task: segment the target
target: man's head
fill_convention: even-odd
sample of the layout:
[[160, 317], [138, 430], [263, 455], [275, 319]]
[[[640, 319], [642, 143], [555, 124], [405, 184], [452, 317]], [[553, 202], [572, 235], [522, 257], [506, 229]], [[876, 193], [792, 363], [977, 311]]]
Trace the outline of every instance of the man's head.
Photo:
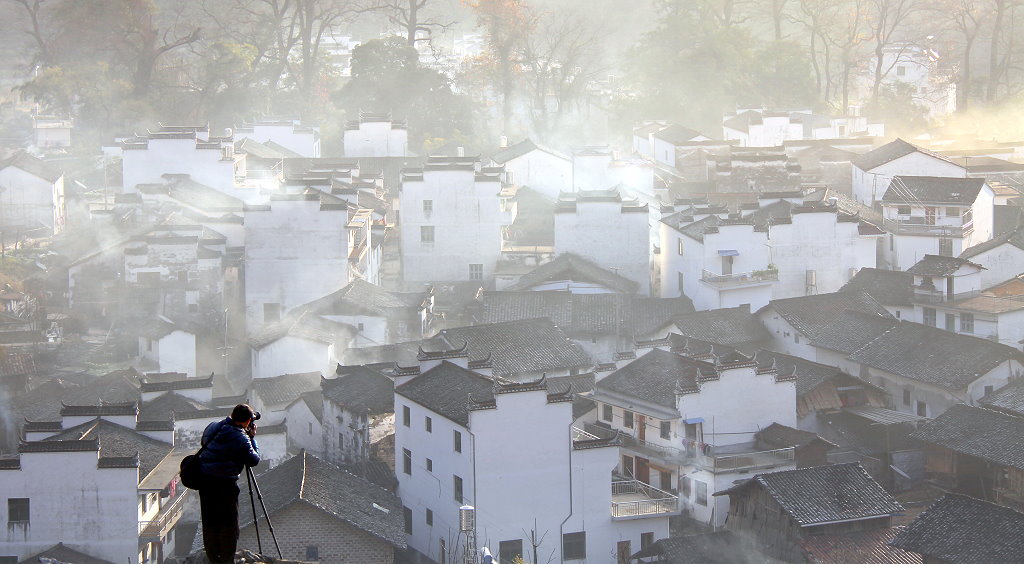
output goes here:
[[231, 418], [234, 423], [242, 427], [247, 427], [251, 422], [254, 417], [255, 412], [248, 404], [237, 404], [234, 408], [231, 414]]

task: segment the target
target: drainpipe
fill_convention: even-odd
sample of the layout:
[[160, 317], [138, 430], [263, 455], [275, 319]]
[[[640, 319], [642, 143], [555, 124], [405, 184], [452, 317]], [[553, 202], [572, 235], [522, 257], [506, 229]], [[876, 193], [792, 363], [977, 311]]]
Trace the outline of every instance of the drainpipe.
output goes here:
[[477, 546], [480, 541], [478, 533], [478, 528], [480, 509], [478, 502], [477, 493], [476, 453], [475, 444], [475, 435], [470, 429], [467, 420], [467, 431], [471, 439], [472, 451], [472, 464], [473, 486], [473, 505], [476, 510], [477, 517], [474, 520], [473, 527], [474, 545], [472, 548], [472, 554], [468, 562], [476, 563], [477, 561], [479, 547]]
[[560, 534], [558, 545], [561, 551], [561, 539], [564, 538], [564, 525], [573, 515], [573, 478], [572, 455], [573, 451], [572, 438], [572, 432], [573, 422], [570, 422], [568, 427], [570, 439], [570, 447], [568, 451], [569, 488], [569, 513], [560, 524], [559, 532]]

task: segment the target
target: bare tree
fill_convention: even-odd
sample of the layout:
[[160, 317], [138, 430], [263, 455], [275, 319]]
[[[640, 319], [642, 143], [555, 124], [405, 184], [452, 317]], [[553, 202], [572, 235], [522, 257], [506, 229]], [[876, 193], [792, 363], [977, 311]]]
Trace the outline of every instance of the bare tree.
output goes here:
[[[919, 0], [869, 0], [866, 7], [869, 19], [868, 28], [873, 46], [874, 60], [871, 101], [878, 102], [881, 83], [912, 43], [907, 35], [901, 36], [913, 16], [921, 10], [923, 6]], [[887, 51], [897, 45], [897, 38], [901, 39], [896, 55], [890, 64], [886, 65], [884, 56]]]
[[945, 19], [952, 28], [961, 36], [962, 40], [958, 78], [957, 99], [957, 109], [965, 112], [969, 107], [972, 76], [972, 60], [973, 49], [981, 29], [987, 18], [987, 13], [983, 11], [979, 5], [980, 0], [945, 0], [933, 7], [938, 15]]
[[417, 41], [428, 40], [435, 29], [446, 29], [456, 23], [454, 20], [440, 21], [424, 15], [430, 0], [375, 0], [368, 8], [383, 12], [390, 22], [403, 30], [408, 44], [413, 47]]
[[33, 63], [44, 65], [48, 63], [50, 59], [50, 45], [52, 38], [52, 33], [47, 32], [44, 28], [43, 20], [45, 17], [44, 8], [50, 4], [42, 0], [8, 0], [22, 7], [29, 19], [29, 28], [25, 31], [33, 40], [37, 52], [33, 59]]

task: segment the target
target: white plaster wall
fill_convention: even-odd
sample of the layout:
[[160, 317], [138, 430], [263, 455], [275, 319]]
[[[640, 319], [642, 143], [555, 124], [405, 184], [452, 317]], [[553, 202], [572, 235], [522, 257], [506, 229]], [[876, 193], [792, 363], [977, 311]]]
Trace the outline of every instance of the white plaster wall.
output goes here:
[[994, 208], [995, 202], [994, 193], [988, 184], [984, 184], [979, 193], [972, 206], [973, 231], [964, 238], [962, 250], [978, 244], [992, 239], [994, 228]]
[[1024, 250], [1008, 243], [1004, 243], [995, 248], [985, 251], [968, 259], [979, 264], [987, 268], [981, 274], [982, 286], [987, 288], [1008, 280], [1024, 272]]
[[303, 449], [319, 457], [323, 456], [323, 427], [320, 420], [315, 417], [305, 402], [300, 400], [292, 403], [286, 410], [285, 418], [287, 422], [287, 438], [288, 446], [293, 449]]
[[235, 169], [234, 159], [222, 159], [221, 148], [197, 148], [195, 139], [150, 139], [148, 148], [124, 150], [122, 156], [123, 189], [125, 193], [135, 193], [137, 185], [143, 183], [164, 184], [163, 174], [188, 174], [194, 181], [231, 194], [234, 185]]
[[343, 138], [345, 157], [402, 157], [408, 155], [407, 142], [407, 130], [401, 128], [393, 129], [391, 122], [364, 122], [359, 124], [359, 129], [346, 129]]
[[318, 371], [329, 373], [335, 368], [331, 366], [332, 358], [332, 345], [289, 335], [281, 338], [259, 349], [252, 350], [252, 378], [266, 378], [289, 374], [302, 373]]
[[320, 158], [320, 144], [319, 135], [310, 128], [301, 128], [297, 131], [295, 125], [282, 123], [262, 124], [257, 123], [252, 125], [252, 133], [238, 132], [237, 138], [249, 137], [260, 143], [272, 141], [296, 153], [308, 158]]
[[578, 201], [575, 212], [555, 212], [555, 254], [572, 253], [582, 256], [639, 284], [639, 294], [649, 296], [651, 288], [649, 230], [647, 213], [631, 212], [623, 213], [619, 202]]
[[806, 339], [801, 335], [781, 316], [773, 308], [769, 307], [758, 312], [757, 316], [773, 338], [769, 349], [813, 361], [817, 361], [817, 349], [809, 344]]
[[12, 165], [0, 170], [0, 225], [34, 226], [40, 224], [51, 228], [55, 234], [63, 229], [66, 219], [66, 210], [63, 175], [53, 184]]
[[779, 268], [779, 282], [773, 285], [773, 299], [778, 299], [808, 295], [806, 279], [808, 269], [815, 271], [817, 293], [830, 293], [836, 291], [850, 280], [852, 273], [864, 267], [876, 268], [875, 238], [859, 235], [857, 222], [838, 222], [836, 214], [829, 212], [793, 214], [791, 224], [781, 224], [770, 227], [769, 242], [772, 262]]
[[[501, 255], [503, 226], [511, 225], [516, 213], [503, 211], [499, 199], [500, 184], [497, 180], [477, 181], [473, 171], [461, 170], [429, 170], [424, 172], [423, 180], [403, 182], [400, 198], [401, 220], [402, 225], [400, 230], [403, 277], [406, 282], [453, 281], [470, 280], [469, 264], [483, 264], [482, 282], [493, 279], [495, 266]], [[421, 243], [421, 226], [434, 226], [434, 244]], [[423, 209], [423, 200], [432, 200], [433, 209], [428, 216]]]
[[69, 547], [110, 562], [138, 562], [139, 545], [138, 468], [97, 469], [97, 451], [62, 453], [25, 453], [21, 455], [21, 470], [0, 470], [0, 490], [7, 493], [2, 497], [27, 497], [30, 501], [30, 525], [25, 527], [8, 523], [8, 503], [0, 503], [0, 519], [6, 526], [0, 552], [22, 559], [62, 542]]
[[[603, 190], [613, 187], [607, 173], [612, 160], [611, 152], [599, 154], [574, 154], [572, 163], [573, 169], [573, 191], [582, 191]], [[668, 145], [670, 153], [674, 155], [674, 147]]]
[[356, 347], [361, 346], [373, 346], [391, 343], [387, 319], [383, 317], [363, 315], [352, 315], [348, 316], [334, 315], [325, 315], [324, 318], [338, 323], [347, 324], [358, 330], [352, 346]]
[[505, 167], [506, 172], [513, 172], [514, 184], [527, 187], [553, 200], [557, 200], [560, 193], [572, 191], [572, 163], [567, 159], [552, 154], [542, 150], [536, 149], [526, 154], [506, 162]]
[[331, 209], [321, 210], [319, 201], [290, 201], [278, 200], [271, 202], [271, 210], [257, 209], [246, 212], [245, 278], [247, 331], [251, 334], [263, 323], [264, 303], [281, 303], [282, 312], [322, 297], [350, 282], [347, 252], [347, 229], [348, 212], [344, 209]]
[[[674, 168], [676, 165], [676, 146], [669, 142], [652, 136], [651, 151], [655, 160], [666, 165]], [[727, 140], [732, 138], [726, 137]]]
[[196, 337], [193, 333], [177, 330], [163, 337], [155, 346], [159, 368], [159, 372], [174, 372], [185, 373], [190, 378], [196, 376]]
[[918, 152], [914, 152], [879, 166], [869, 171], [863, 171], [858, 166], [853, 167], [852, 189], [854, 199], [869, 206], [880, 200], [888, 188], [893, 176], [901, 175], [912, 176], [924, 176], [966, 178], [967, 174], [966, 169], [958, 165]]
[[[464, 504], [475, 505], [473, 462], [474, 443], [468, 429], [440, 416], [397, 394], [395, 400], [395, 454], [396, 474], [399, 483], [398, 492], [404, 506], [413, 510], [413, 534], [406, 537], [410, 547], [424, 554], [436, 557], [439, 549], [439, 539], [445, 538], [450, 552], [455, 547], [454, 541], [459, 535], [459, 507]], [[453, 474], [463, 478], [463, 502], [455, 501], [453, 494]], [[412, 476], [403, 473], [403, 448], [412, 451]], [[462, 432], [462, 453], [455, 453], [453, 449], [453, 430]], [[411, 414], [410, 426], [404, 426], [402, 418], [402, 406], [409, 406]], [[433, 527], [428, 527], [425, 522], [425, 512], [429, 507], [433, 512]], [[425, 432], [424, 416], [432, 416], [432, 433]], [[427, 472], [425, 462], [428, 457], [433, 461], [433, 471]]]

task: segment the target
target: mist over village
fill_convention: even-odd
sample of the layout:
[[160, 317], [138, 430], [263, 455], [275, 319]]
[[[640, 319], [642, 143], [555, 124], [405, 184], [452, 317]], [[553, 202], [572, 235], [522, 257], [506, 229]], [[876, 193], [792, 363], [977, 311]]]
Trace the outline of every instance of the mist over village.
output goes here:
[[260, 562], [346, 564], [975, 564], [1024, 563], [1024, 2], [1013, 0], [0, 0], [0, 564], [191, 564]]

